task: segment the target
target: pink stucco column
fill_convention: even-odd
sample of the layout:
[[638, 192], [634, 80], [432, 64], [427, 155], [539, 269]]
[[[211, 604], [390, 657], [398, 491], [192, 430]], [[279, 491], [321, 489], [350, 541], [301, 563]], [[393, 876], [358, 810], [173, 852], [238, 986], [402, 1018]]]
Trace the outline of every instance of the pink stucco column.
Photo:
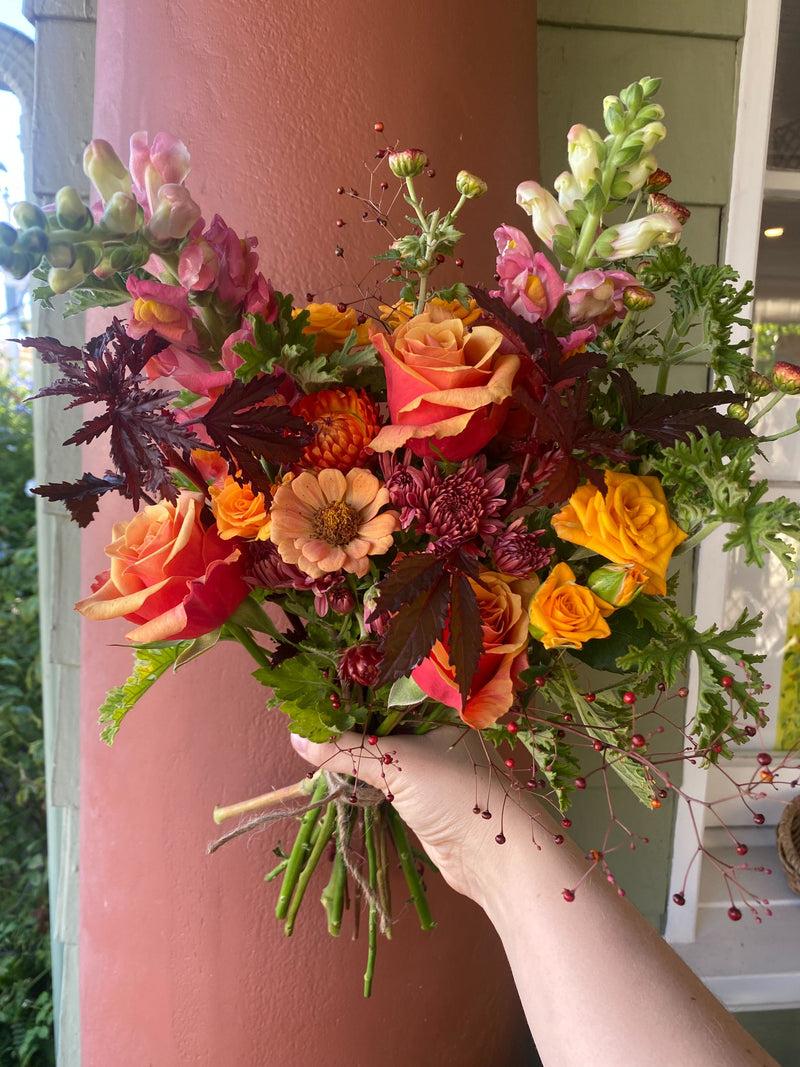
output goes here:
[[[505, 1067], [527, 1063], [529, 1039], [501, 947], [481, 912], [434, 877], [429, 888], [439, 929], [422, 935], [406, 910], [391, 943], [381, 943], [374, 998], [361, 1000], [364, 941], [329, 939], [313, 887], [292, 940], [287, 940], [273, 917], [275, 887], [262, 884], [281, 830], [254, 835], [207, 858], [212, 808], [297, 779], [302, 772], [279, 716], [266, 712], [246, 656], [226, 646], [167, 678], [131, 713], [111, 751], [99, 742], [95, 711], [106, 691], [126, 675], [131, 654], [119, 646], [124, 627], [86, 624], [83, 634], [81, 853], [81, 1019], [84, 1067], [288, 1067], [428, 1064]], [[259, 235], [263, 270], [280, 289], [324, 295], [348, 277], [331, 249], [340, 240], [355, 263], [372, 236], [334, 189], [364, 181], [362, 164], [377, 148], [371, 125], [381, 119], [388, 137], [428, 150], [446, 203], [456, 169], [471, 168], [489, 181], [490, 195], [466, 210], [465, 276], [491, 281], [494, 225], [515, 220], [514, 185], [536, 174], [535, 5], [531, 0], [401, 0], [283, 0], [99, 0], [95, 132], [123, 148], [134, 129], [171, 130], [190, 145], [193, 163], [190, 188], [209, 216], [219, 209], [232, 226]], [[110, 523], [126, 509], [109, 504], [83, 541], [83, 587], [102, 566]], [[87, 470], [102, 466], [103, 456], [88, 454]], [[340, 215], [350, 219], [343, 231], [333, 225]]]

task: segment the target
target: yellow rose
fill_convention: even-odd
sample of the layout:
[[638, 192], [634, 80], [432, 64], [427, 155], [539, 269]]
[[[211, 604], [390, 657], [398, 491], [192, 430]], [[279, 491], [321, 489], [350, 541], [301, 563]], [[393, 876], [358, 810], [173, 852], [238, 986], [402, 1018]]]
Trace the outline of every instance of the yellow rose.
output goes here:
[[221, 486], [211, 484], [209, 488], [211, 499], [211, 508], [216, 520], [218, 534], [224, 541], [237, 537], [249, 540], [268, 540], [270, 535], [270, 519], [268, 506], [262, 493], [254, 493], [250, 484], [241, 485], [229, 475]]
[[[425, 310], [429, 310], [433, 307], [446, 311], [449, 318], [458, 318], [463, 320], [465, 326], [471, 326], [480, 318], [481, 312], [476, 302], [471, 299], [467, 308], [459, 300], [445, 301], [437, 296], [427, 302]], [[392, 305], [380, 305], [380, 318], [393, 330], [413, 318], [415, 314], [415, 305], [409, 301], [399, 301]]]
[[605, 471], [606, 491], [605, 495], [593, 485], [585, 484], [577, 489], [566, 506], [552, 518], [553, 528], [561, 539], [584, 547], [617, 564], [638, 564], [649, 578], [643, 592], [663, 596], [666, 592], [666, 572], [674, 550], [688, 536], [671, 519], [662, 486], [656, 477]]
[[352, 330], [356, 330], [358, 345], [365, 344], [370, 340], [367, 323], [359, 325], [357, 313], [353, 308], [348, 308], [342, 313], [333, 303], [309, 303], [305, 309], [309, 314], [309, 320], [303, 331], [307, 335], [314, 335], [316, 351], [321, 354], [330, 354], [343, 346]]
[[565, 563], [560, 563], [555, 566], [545, 582], [540, 586], [531, 603], [529, 614], [531, 634], [548, 649], [563, 647], [580, 649], [587, 640], [609, 637], [610, 630], [604, 618], [612, 609], [586, 587], [577, 584], [572, 569]]

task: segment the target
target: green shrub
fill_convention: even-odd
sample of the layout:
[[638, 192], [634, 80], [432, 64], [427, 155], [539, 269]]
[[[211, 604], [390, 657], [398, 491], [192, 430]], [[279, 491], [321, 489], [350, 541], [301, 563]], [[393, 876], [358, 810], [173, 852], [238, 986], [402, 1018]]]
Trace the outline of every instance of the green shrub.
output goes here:
[[22, 402], [25, 392], [4, 377], [0, 381], [0, 1064], [18, 1067], [45, 1067], [53, 1062], [52, 1007], [48, 921], [44, 769], [39, 652], [34, 504], [24, 489], [33, 472], [31, 414]]

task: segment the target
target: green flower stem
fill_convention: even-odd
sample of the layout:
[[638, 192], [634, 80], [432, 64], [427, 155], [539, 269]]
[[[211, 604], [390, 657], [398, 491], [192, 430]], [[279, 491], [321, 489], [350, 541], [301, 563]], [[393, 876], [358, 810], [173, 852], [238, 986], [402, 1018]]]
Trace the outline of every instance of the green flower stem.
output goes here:
[[575, 254], [575, 261], [568, 272], [566, 280], [570, 282], [582, 271], [594, 244], [601, 219], [600, 213], [588, 213], [583, 222]]
[[313, 844], [307, 860], [301, 871], [293, 893], [287, 914], [284, 929], [286, 936], [292, 936], [295, 920], [310, 880], [326, 846], [330, 840], [335, 830], [336, 810], [336, 803], [330, 803], [321, 822], [315, 827], [316, 833]]
[[[377, 873], [378, 868], [375, 835], [375, 809], [367, 806], [364, 810], [364, 839], [367, 858], [368, 872], [368, 884], [373, 893], [377, 893], [378, 880]], [[366, 966], [364, 977], [363, 994], [365, 998], [369, 998], [371, 994], [377, 950], [378, 919], [376, 903], [372, 899], [369, 906], [368, 927], [368, 949]]]
[[409, 709], [405, 707], [401, 708], [397, 708], [390, 712], [380, 723], [375, 732], [379, 736], [388, 736], [405, 716]]
[[681, 554], [694, 548], [704, 540], [718, 528], [722, 525], [722, 520], [715, 520], [704, 525], [681, 545], [675, 554]]
[[255, 640], [249, 630], [239, 624], [228, 621], [225, 625], [225, 628], [231, 636], [235, 638], [251, 655], [254, 660], [262, 667], [270, 667], [270, 662], [269, 655]]
[[446, 221], [453, 222], [469, 199], [463, 194], [461, 194], [459, 199], [455, 206], [451, 210], [446, 217]]
[[[289, 857], [275, 910], [276, 918], [282, 920], [286, 919], [293, 893], [309, 852], [311, 835], [319, 817], [320, 808], [316, 808], [304, 814]], [[325, 778], [321, 775], [310, 798], [312, 803], [322, 801], [327, 789]]]
[[746, 425], [751, 428], [755, 426], [767, 413], [777, 406], [784, 397], [785, 394], [779, 392], [772, 396], [769, 400], [760, 410], [755, 413], [753, 417], [749, 419]]
[[425, 891], [418, 873], [408, 838], [405, 826], [397, 812], [391, 806], [387, 806], [386, 814], [394, 843], [405, 879], [413, 902], [416, 909], [421, 929], [426, 931], [434, 928], [436, 924], [432, 918], [429, 908]]
[[666, 357], [661, 360], [659, 368], [656, 385], [656, 392], [662, 394], [666, 392], [670, 370], [671, 370], [671, 361]]
[[326, 913], [328, 933], [332, 936], [339, 936], [341, 929], [342, 917], [344, 908], [347, 874], [343, 856], [337, 840], [337, 848], [329, 881], [323, 890], [320, 899]]
[[283, 873], [288, 865], [289, 861], [288, 856], [279, 862], [275, 867], [264, 876], [264, 881], [269, 882], [273, 881]]
[[771, 435], [765, 436], [760, 439], [762, 443], [765, 442], [771, 442], [794, 434], [800, 431], [800, 425], [796, 425], [782, 431]]
[[[381, 816], [378, 837], [378, 897], [386, 915], [391, 916], [391, 887], [389, 875], [388, 852], [388, 835], [386, 819]], [[391, 940], [392, 933], [390, 924], [385, 931], [385, 937]]]

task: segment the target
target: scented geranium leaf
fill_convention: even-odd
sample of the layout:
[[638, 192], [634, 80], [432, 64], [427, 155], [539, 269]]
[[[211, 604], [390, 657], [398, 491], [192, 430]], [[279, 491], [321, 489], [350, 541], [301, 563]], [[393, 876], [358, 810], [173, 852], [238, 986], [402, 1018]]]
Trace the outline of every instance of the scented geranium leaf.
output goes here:
[[35, 487], [32, 492], [53, 502], [63, 503], [76, 523], [81, 527], [88, 527], [98, 510], [100, 497], [110, 491], [121, 491], [125, 483], [121, 476], [112, 472], [106, 472], [105, 476], [99, 477], [90, 473], [84, 473], [80, 479], [74, 482], [49, 483]]
[[175, 666], [179, 658], [190, 646], [192, 642], [184, 641], [157, 648], [137, 648], [134, 653], [134, 665], [131, 675], [123, 684], [110, 690], [99, 710], [99, 723], [103, 727], [100, 738], [108, 744], [112, 744], [123, 720], [127, 714], [166, 670]]
[[424, 590], [413, 600], [405, 604], [394, 614], [389, 623], [383, 645], [383, 656], [378, 684], [385, 684], [409, 674], [428, 654], [436, 641], [442, 636], [450, 600], [450, 576], [442, 573], [434, 584]]
[[444, 301], [449, 302], [458, 301], [464, 308], [469, 308], [471, 300], [471, 295], [468, 286], [461, 282], [457, 282], [445, 288], [435, 290], [433, 295]]
[[263, 469], [262, 460], [284, 464], [299, 460], [302, 448], [310, 439], [311, 431], [305, 420], [292, 414], [278, 390], [279, 380], [267, 375], [261, 375], [247, 382], [235, 378], [216, 400], [206, 415], [199, 419], [216, 448], [229, 464], [231, 470], [239, 471], [243, 480], [264, 491], [269, 491], [270, 480]]
[[766, 554], [771, 553], [780, 561], [790, 578], [794, 576], [798, 567], [798, 543], [800, 539], [800, 504], [785, 497], [765, 502], [761, 499], [769, 487], [765, 480], [755, 485], [748, 499], [741, 508], [741, 514], [726, 537], [724, 547], [727, 552], [741, 545], [747, 564], [764, 567]]
[[743, 396], [732, 391], [702, 392], [681, 391], [669, 395], [642, 392], [627, 370], [618, 369], [612, 372], [612, 387], [619, 397], [625, 414], [627, 429], [663, 445], [671, 445], [678, 441], [684, 441], [701, 429], [730, 438], [753, 438], [752, 431], [741, 421], [716, 411], [717, 406], [742, 402]]
[[302, 652], [280, 662], [276, 667], [260, 668], [254, 672], [254, 677], [263, 685], [273, 690], [267, 706], [280, 710], [290, 717], [291, 730], [310, 740], [322, 742], [352, 726], [354, 720], [345, 711], [334, 709], [330, 702], [330, 694], [338, 691], [325, 676], [323, 662], [309, 653]]
[[[629, 750], [631, 731], [631, 715], [626, 711], [599, 696], [593, 704], [582, 701], [576, 708], [590, 736], [622, 749]], [[655, 794], [656, 787], [652, 777], [644, 766], [634, 758], [613, 751], [607, 752], [606, 763], [631, 791], [645, 806], [650, 807]]]
[[570, 745], [558, 737], [557, 728], [538, 724], [530, 729], [520, 729], [514, 739], [519, 740], [529, 752], [535, 762], [537, 772], [543, 776], [554, 793], [559, 809], [562, 813], [568, 809], [570, 796], [574, 789], [574, 782], [580, 773], [580, 766]]
[[481, 619], [477, 597], [469, 580], [464, 573], [456, 573], [451, 580], [448, 647], [449, 659], [455, 671], [455, 678], [463, 703], [466, 704], [482, 649], [482, 632]]
[[246, 382], [259, 374], [272, 374], [279, 365], [285, 368], [285, 359], [296, 358], [303, 354], [311, 359], [314, 355], [314, 339], [303, 332], [309, 318], [308, 312], [304, 310], [293, 312], [293, 295], [274, 292], [273, 297], [276, 313], [269, 321], [259, 314], [247, 317], [253, 332], [253, 342], [240, 342], [234, 345], [234, 350], [245, 361], [237, 368], [236, 377]]

